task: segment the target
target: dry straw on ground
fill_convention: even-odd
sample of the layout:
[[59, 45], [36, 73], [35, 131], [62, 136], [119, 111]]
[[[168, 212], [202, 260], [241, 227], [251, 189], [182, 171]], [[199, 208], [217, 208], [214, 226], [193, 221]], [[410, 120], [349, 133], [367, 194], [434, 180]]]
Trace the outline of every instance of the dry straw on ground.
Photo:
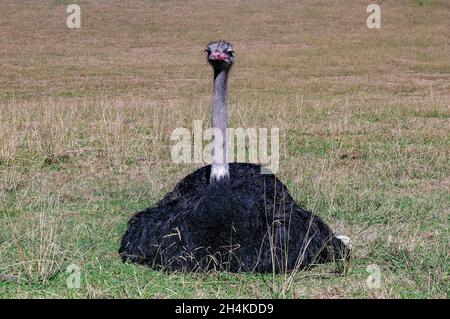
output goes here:
[[[366, 28], [368, 1], [224, 1], [157, 1], [82, 1], [82, 30], [68, 30], [65, 23], [67, 1], [48, 1], [24, 4], [20, 1], [9, 1], [1, 5], [0, 42], [0, 297], [328, 297], [448, 297], [448, 218], [450, 211], [450, 59], [450, 7], [447, 1], [431, 0], [382, 1], [382, 29], [376, 30]], [[230, 79], [230, 127], [280, 127], [280, 179], [286, 183], [296, 200], [325, 219], [337, 231], [351, 236], [355, 246], [353, 263], [344, 276], [333, 273], [333, 267], [323, 266], [291, 277], [217, 273], [203, 275], [165, 274], [121, 263], [116, 252], [127, 219], [135, 211], [151, 205], [197, 165], [175, 165], [170, 158], [170, 134], [175, 127], [191, 127], [195, 119], [208, 124], [212, 74], [202, 51], [205, 43], [221, 37], [233, 42], [238, 58]], [[64, 268], [71, 262], [82, 268], [81, 289], [67, 289]], [[377, 263], [383, 272], [380, 289], [368, 290], [366, 266]]]

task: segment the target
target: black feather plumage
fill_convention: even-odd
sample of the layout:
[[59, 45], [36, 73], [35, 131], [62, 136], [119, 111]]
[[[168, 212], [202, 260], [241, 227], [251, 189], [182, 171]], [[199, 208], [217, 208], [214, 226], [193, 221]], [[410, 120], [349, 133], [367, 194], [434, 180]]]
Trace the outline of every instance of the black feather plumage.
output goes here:
[[230, 176], [223, 180], [210, 183], [211, 165], [203, 167], [188, 175], [154, 207], [149, 208], [134, 215], [129, 222], [128, 229], [124, 235], [119, 252], [123, 260], [147, 265], [156, 269], [188, 271], [205, 271], [213, 269], [232, 271], [282, 272], [343, 258], [347, 255], [348, 250], [342, 241], [335, 237], [329, 227], [317, 216], [301, 208], [290, 195], [285, 185], [272, 174], [261, 174], [261, 166], [254, 164], [231, 163], [229, 168]]

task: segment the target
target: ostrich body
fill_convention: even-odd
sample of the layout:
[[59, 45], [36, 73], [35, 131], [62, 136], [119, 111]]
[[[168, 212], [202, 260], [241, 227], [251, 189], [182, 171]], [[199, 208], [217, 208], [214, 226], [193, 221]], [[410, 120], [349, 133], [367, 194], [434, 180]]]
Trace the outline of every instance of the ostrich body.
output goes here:
[[348, 252], [347, 246], [339, 236], [335, 236], [328, 226], [317, 216], [301, 208], [290, 195], [286, 186], [273, 174], [261, 174], [261, 165], [242, 163], [226, 163], [227, 96], [227, 80], [229, 71], [234, 61], [234, 53], [230, 43], [220, 41], [207, 45], [208, 61], [214, 69], [214, 85], [212, 103], [213, 147], [212, 164], [201, 168], [182, 179], [156, 206], [137, 213], [129, 221], [127, 230], [123, 237], [119, 252], [123, 260], [147, 265], [156, 269], [188, 271], [205, 271], [213, 269], [231, 271], [279, 272], [288, 271], [338, 259], [344, 258]]

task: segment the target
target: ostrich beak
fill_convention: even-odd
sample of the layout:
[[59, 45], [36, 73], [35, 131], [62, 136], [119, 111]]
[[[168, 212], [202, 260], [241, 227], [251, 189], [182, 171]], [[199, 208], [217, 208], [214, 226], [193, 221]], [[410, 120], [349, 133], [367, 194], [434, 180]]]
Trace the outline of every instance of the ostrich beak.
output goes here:
[[209, 55], [208, 59], [212, 61], [225, 61], [228, 57], [225, 53], [218, 51], [214, 51]]

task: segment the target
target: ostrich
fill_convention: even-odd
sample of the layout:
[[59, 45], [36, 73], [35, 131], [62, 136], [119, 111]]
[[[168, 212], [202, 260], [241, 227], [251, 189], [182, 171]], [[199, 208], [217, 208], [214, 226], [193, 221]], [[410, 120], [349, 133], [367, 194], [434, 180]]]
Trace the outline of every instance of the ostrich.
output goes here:
[[227, 98], [227, 82], [230, 69], [235, 59], [234, 52], [230, 43], [223, 41], [208, 43], [206, 51], [209, 64], [213, 67], [214, 73], [212, 104], [213, 147], [212, 164], [203, 167], [188, 175], [183, 179], [153, 207], [137, 213], [130, 219], [127, 230], [123, 237], [119, 251], [123, 261], [147, 265], [154, 269], [162, 269], [168, 271], [196, 271], [223, 270], [233, 272], [274, 272], [278, 273], [307, 267], [316, 264], [346, 258], [349, 251], [348, 237], [335, 235], [321, 218], [300, 207], [290, 195], [286, 186], [273, 174], [262, 174], [260, 165], [245, 163], [227, 163], [226, 158]]

